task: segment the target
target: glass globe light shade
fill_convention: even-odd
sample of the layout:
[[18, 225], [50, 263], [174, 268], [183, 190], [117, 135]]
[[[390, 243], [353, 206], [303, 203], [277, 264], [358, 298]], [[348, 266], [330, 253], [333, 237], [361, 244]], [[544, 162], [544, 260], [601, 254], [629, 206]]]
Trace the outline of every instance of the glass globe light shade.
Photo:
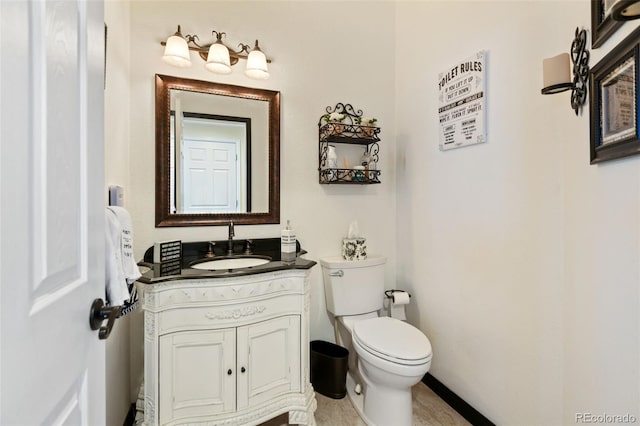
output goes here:
[[184, 38], [178, 35], [168, 37], [162, 59], [171, 65], [184, 68], [191, 66], [188, 44]]
[[218, 42], [211, 45], [209, 49], [207, 60], [205, 66], [209, 71], [220, 74], [227, 74], [231, 73], [231, 69], [229, 52], [228, 48], [221, 43]]
[[245, 73], [248, 77], [256, 79], [264, 80], [269, 78], [269, 74], [268, 70], [266, 57], [262, 51], [258, 48], [258, 43], [256, 40], [256, 45], [252, 51], [248, 55], [246, 68]]

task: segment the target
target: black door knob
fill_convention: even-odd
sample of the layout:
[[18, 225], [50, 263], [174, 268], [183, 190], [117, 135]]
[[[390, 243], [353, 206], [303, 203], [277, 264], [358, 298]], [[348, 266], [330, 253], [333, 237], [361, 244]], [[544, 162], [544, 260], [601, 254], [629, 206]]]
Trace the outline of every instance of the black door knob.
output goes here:
[[245, 367], [241, 367], [241, 372], [243, 373], [247, 372], [246, 371]]
[[[99, 330], [99, 339], [102, 340], [108, 338], [116, 320], [120, 316], [121, 306], [119, 305], [107, 307], [102, 299], [98, 298], [93, 301], [90, 310], [89, 320], [91, 330]], [[102, 326], [103, 320], [107, 320], [107, 326]]]
[[227, 372], [228, 375], [231, 375], [232, 374], [232, 370], [230, 368]]

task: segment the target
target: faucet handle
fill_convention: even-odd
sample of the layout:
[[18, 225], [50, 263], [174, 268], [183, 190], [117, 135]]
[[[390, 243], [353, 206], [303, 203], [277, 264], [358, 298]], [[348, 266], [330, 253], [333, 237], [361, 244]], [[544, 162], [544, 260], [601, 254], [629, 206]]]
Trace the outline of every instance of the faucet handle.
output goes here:
[[215, 257], [214, 247], [216, 242], [210, 241], [208, 243], [208, 250], [206, 254], [205, 253], [205, 257], [210, 258]]
[[252, 251], [253, 240], [247, 238], [244, 253], [245, 255], [249, 255], [253, 254]]

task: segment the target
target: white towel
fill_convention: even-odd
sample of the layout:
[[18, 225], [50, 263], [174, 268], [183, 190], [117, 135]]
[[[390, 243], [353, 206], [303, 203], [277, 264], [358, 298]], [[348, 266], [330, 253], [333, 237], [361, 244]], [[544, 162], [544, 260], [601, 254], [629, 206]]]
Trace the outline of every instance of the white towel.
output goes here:
[[111, 206], [107, 208], [105, 217], [106, 223], [106, 248], [105, 274], [107, 295], [107, 299], [110, 306], [122, 305], [131, 298], [128, 288], [128, 284], [132, 283], [141, 276], [133, 255], [133, 237], [129, 213], [124, 209], [120, 207]]
[[131, 217], [127, 210], [122, 207], [114, 206], [107, 207], [116, 215], [121, 227], [121, 236], [120, 240], [123, 270], [125, 278], [128, 284], [135, 282], [141, 275], [134, 257], [133, 248], [133, 233]]

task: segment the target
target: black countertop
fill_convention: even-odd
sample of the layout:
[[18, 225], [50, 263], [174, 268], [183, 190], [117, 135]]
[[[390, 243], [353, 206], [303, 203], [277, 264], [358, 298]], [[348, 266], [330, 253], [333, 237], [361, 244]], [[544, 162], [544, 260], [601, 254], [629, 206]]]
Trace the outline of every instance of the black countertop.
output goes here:
[[[315, 261], [301, 258], [307, 252], [301, 249], [299, 242], [296, 242], [296, 256], [290, 260], [282, 260], [281, 255], [280, 238], [266, 238], [262, 239], [251, 239], [252, 254], [256, 256], [269, 256], [272, 260], [266, 264], [252, 267], [222, 270], [200, 270], [189, 267], [192, 263], [216, 259], [227, 258], [228, 240], [214, 241], [215, 257], [210, 258], [206, 256], [209, 249], [209, 241], [195, 242], [182, 242], [182, 259], [161, 263], [154, 263], [154, 246], [146, 250], [143, 261], [138, 263], [141, 268], [142, 277], [137, 280], [143, 283], [150, 284], [174, 280], [193, 279], [224, 278], [249, 275], [277, 271], [295, 269], [309, 269], [315, 265]], [[234, 257], [240, 257], [244, 256], [247, 240], [233, 240], [233, 247]]]

